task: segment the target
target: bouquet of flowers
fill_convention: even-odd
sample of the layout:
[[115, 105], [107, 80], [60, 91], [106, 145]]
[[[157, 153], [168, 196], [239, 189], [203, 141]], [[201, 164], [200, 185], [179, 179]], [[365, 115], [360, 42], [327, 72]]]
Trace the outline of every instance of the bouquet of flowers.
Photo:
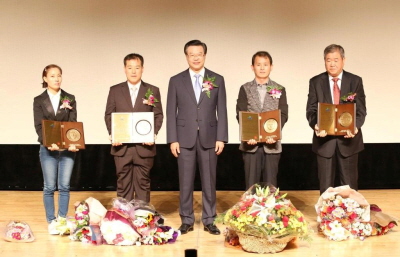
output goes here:
[[317, 215], [317, 220], [319, 223], [319, 230], [331, 240], [336, 241], [346, 240], [349, 238], [358, 238], [363, 241], [367, 236], [384, 234], [395, 225], [397, 225], [396, 219], [380, 212], [380, 210], [377, 206], [372, 209], [367, 201], [361, 194], [347, 186], [342, 186], [335, 188], [330, 188], [321, 195], [316, 206]]
[[84, 243], [90, 243], [98, 245], [102, 244], [103, 242], [99, 224], [101, 220], [105, 215], [107, 211], [103, 205], [97, 200], [91, 197], [90, 197], [84, 201], [75, 203], [75, 217], [76, 227], [70, 237], [71, 240], [80, 241]]
[[10, 221], [6, 227], [6, 232], [5, 230], [4, 238], [6, 241], [13, 242], [31, 242], [35, 240], [34, 236], [28, 224], [24, 222], [18, 221]]
[[104, 239], [108, 244], [119, 245], [134, 245], [138, 240], [141, 236], [140, 235], [133, 224], [133, 213], [134, 209], [131, 203], [122, 198], [115, 198], [113, 201], [113, 207], [110, 211], [109, 209], [101, 223], [100, 229]]
[[105, 240], [108, 244], [123, 245], [157, 245], [175, 242], [180, 233], [168, 226], [162, 226], [159, 222], [163, 219], [155, 210], [153, 206], [142, 201], [136, 200], [129, 202], [122, 198], [114, 198], [113, 208], [109, 210], [101, 223], [101, 231]]
[[[238, 235], [240, 243], [244, 249], [248, 251], [261, 253], [282, 251], [289, 241], [297, 237], [305, 240], [309, 240], [309, 225], [305, 220], [304, 216], [289, 200], [285, 198], [287, 194], [281, 195], [278, 189], [271, 187], [255, 184], [247, 191], [242, 196], [239, 202], [237, 203], [224, 214], [216, 221], [221, 221], [228, 226], [228, 230], [233, 230]], [[233, 242], [237, 242], [230, 236], [229, 241]], [[260, 245], [255, 245], [257, 241]]]
[[159, 223], [162, 219], [160, 214], [156, 212], [153, 206], [142, 201], [132, 201], [134, 208], [134, 218], [133, 223], [138, 231], [142, 236], [141, 240], [137, 242], [137, 245], [143, 244], [144, 245], [157, 245], [175, 242], [180, 233], [179, 230], [175, 230], [168, 226], [164, 226]]

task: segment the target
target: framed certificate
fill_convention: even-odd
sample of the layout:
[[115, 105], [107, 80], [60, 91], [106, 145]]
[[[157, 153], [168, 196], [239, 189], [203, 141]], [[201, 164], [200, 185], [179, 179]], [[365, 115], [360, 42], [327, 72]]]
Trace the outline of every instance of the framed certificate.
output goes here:
[[154, 142], [154, 112], [134, 112], [130, 113], [126, 112], [117, 112], [112, 114], [111, 118], [112, 126], [112, 142], [127, 143], [137, 143]]
[[84, 137], [83, 122], [70, 122], [46, 120], [42, 120], [42, 129], [43, 145], [50, 148], [52, 144], [56, 144], [60, 149], [68, 149], [71, 144], [75, 145], [77, 149], [85, 149], [85, 142]]
[[325, 130], [328, 135], [346, 135], [349, 129], [354, 135], [355, 131], [355, 123], [356, 103], [337, 104], [339, 105], [323, 103], [318, 103], [318, 124], [319, 130]]
[[248, 141], [252, 139], [256, 140], [258, 142], [265, 142], [268, 138], [272, 138], [275, 140], [281, 140], [281, 113], [279, 109], [275, 110], [261, 113], [245, 112], [239, 112], [239, 117], [240, 141]]

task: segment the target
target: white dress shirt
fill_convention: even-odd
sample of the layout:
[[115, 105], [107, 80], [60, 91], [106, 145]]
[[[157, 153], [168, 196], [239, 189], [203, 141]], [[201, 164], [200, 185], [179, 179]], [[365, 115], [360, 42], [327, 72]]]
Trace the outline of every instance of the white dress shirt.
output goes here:
[[[332, 99], [332, 103], [334, 103], [334, 95], [333, 91], [334, 83], [332, 79], [335, 78], [329, 75], [328, 74], [330, 86], [330, 90]], [[341, 89], [341, 85], [343, 73], [343, 70], [336, 78], [340, 78], [339, 79], [337, 82], [339, 89], [339, 90]]]

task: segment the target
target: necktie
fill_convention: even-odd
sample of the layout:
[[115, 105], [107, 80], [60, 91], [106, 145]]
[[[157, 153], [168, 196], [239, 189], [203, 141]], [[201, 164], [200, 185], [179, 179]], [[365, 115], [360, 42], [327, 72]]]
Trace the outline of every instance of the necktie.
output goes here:
[[137, 87], [132, 87], [131, 90], [131, 98], [133, 108], [135, 106], [136, 96]]
[[332, 79], [334, 83], [333, 88], [334, 104], [339, 104], [340, 94], [340, 90], [338, 86], [337, 81], [340, 79], [338, 78], [334, 78]]
[[199, 74], [195, 74], [194, 76], [196, 79], [194, 85], [194, 90], [197, 102], [199, 102], [199, 100], [201, 92], [201, 87], [199, 79], [201, 75]]

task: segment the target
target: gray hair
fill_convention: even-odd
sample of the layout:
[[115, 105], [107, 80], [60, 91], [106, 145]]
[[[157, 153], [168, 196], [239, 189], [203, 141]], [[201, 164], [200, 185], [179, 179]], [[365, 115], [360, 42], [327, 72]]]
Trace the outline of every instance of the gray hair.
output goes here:
[[343, 60], [344, 57], [345, 59], [345, 52], [342, 46], [336, 44], [332, 44], [328, 46], [327, 46], [324, 51], [324, 59], [325, 59], [327, 54], [332, 53], [336, 51], [338, 51], [340, 54]]

